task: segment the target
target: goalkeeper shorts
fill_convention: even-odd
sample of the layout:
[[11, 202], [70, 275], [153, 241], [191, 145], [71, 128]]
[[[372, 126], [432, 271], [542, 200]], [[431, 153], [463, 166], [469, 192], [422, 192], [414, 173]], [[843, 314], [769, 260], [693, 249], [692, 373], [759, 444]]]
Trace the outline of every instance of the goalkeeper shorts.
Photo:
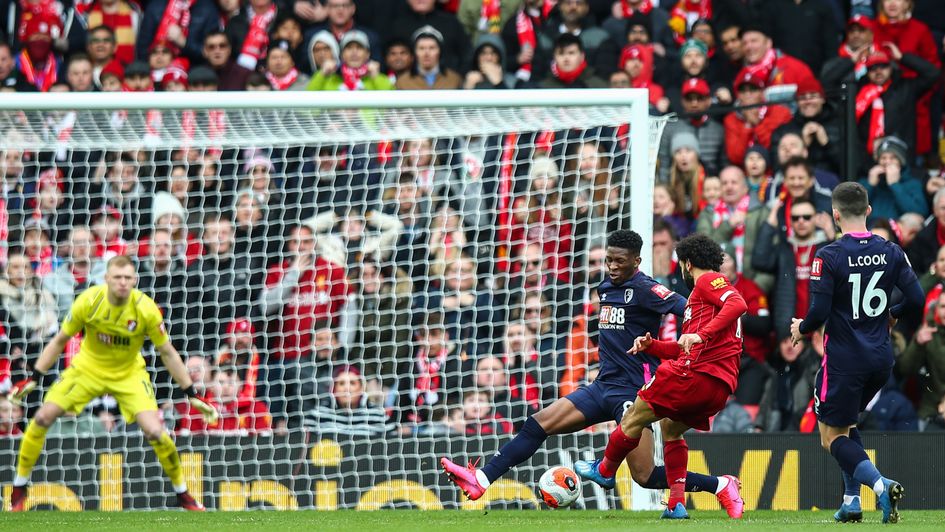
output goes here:
[[54, 403], [67, 412], [79, 414], [92, 399], [107, 394], [115, 398], [126, 422], [133, 423], [138, 413], [158, 410], [151, 378], [145, 369], [137, 369], [124, 378], [106, 380], [73, 367], [66, 369], [45, 395], [45, 401]]

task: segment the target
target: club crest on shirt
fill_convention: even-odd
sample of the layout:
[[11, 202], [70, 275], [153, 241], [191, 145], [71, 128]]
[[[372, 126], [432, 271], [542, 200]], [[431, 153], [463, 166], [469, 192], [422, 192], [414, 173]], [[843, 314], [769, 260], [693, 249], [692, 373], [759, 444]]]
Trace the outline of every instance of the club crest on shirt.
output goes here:
[[666, 287], [660, 284], [656, 284], [651, 287], [651, 291], [658, 297], [664, 300], [670, 297], [673, 292]]
[[624, 295], [625, 304], [626, 303], [630, 303], [632, 300], [634, 292], [635, 291], [631, 288], [632, 289], [626, 289]]
[[811, 278], [815, 278], [819, 280], [820, 276], [821, 276], [823, 260], [820, 258], [815, 258], [810, 268], [810, 274]]
[[127, 329], [129, 332], [133, 332], [136, 330], [138, 323], [136, 320], [128, 320], [127, 325]]
[[722, 288], [728, 285], [727, 280], [723, 277], [720, 276], [712, 280], [710, 284], [713, 290], [717, 290]]

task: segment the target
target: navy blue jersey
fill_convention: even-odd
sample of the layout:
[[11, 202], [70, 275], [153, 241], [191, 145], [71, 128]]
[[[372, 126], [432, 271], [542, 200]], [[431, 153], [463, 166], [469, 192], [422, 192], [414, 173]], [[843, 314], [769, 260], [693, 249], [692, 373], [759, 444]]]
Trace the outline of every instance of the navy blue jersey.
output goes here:
[[891, 368], [894, 362], [889, 332], [890, 306], [893, 291], [897, 286], [905, 292], [911, 283], [917, 285], [918, 280], [902, 249], [897, 245], [871, 234], [848, 234], [818, 251], [811, 266], [810, 289], [812, 299], [821, 293], [830, 303], [830, 309], [826, 316], [824, 336], [826, 369], [828, 373], [855, 375]]
[[608, 277], [598, 287], [600, 302], [598, 349], [600, 361], [600, 371], [597, 379], [603, 383], [642, 386], [661, 363], [659, 359], [646, 354], [634, 355], [627, 354], [635, 339], [649, 332], [656, 338], [663, 314], [671, 313], [682, 315], [687, 300], [641, 272], [637, 273], [619, 286], [614, 286]]

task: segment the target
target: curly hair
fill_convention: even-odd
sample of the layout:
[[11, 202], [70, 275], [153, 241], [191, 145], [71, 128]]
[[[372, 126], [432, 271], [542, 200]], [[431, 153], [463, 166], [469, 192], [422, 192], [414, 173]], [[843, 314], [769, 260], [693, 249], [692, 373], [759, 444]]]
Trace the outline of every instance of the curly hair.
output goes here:
[[607, 247], [611, 247], [629, 250], [634, 255], [639, 256], [641, 252], [643, 243], [641, 236], [634, 231], [623, 229], [615, 231], [608, 236], [606, 243]]
[[704, 234], [693, 234], [680, 241], [676, 246], [676, 252], [679, 262], [687, 261], [691, 262], [694, 267], [704, 270], [715, 271], [719, 271], [724, 258], [720, 245]]

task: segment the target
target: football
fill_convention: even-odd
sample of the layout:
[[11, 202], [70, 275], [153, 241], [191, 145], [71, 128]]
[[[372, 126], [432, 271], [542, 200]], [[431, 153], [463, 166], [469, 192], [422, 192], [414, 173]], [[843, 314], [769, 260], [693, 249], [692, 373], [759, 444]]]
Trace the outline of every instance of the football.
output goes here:
[[545, 471], [540, 478], [538, 484], [538, 491], [545, 503], [552, 508], [561, 508], [569, 506], [575, 502], [580, 495], [580, 481], [576, 474], [570, 469], [562, 466], [558, 466]]

